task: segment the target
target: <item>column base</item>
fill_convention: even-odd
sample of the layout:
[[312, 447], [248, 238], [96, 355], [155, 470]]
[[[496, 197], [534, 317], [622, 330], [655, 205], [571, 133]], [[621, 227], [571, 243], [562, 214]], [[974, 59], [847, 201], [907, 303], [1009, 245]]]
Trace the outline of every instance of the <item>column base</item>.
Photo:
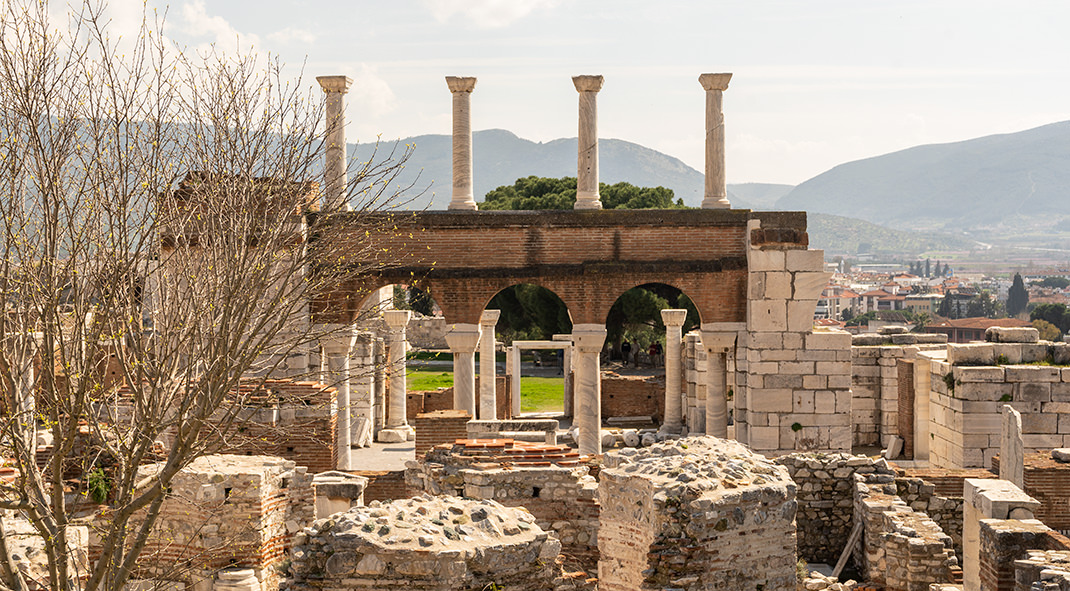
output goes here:
[[574, 206], [574, 210], [600, 210], [603, 208], [600, 199], [588, 200], [581, 200], [578, 198]]
[[725, 197], [721, 197], [716, 199], [704, 199], [701, 205], [701, 209], [730, 209], [731, 207], [729, 200]]
[[680, 436], [683, 432], [684, 428], [682, 424], [676, 425], [662, 425], [658, 430], [658, 434], [660, 437], [673, 436]]
[[458, 202], [452, 202], [448, 205], [447, 209], [451, 211], [474, 211], [478, 210], [478, 205], [473, 199], [468, 201]]
[[414, 440], [415, 435], [414, 430], [411, 426], [405, 425], [405, 426], [386, 428], [379, 431], [376, 439], [381, 443], [401, 443]]

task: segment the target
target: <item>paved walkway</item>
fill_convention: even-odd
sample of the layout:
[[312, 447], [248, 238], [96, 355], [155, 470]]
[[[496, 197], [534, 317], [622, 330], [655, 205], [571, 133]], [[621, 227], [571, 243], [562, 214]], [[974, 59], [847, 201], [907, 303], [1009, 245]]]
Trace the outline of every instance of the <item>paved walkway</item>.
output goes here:
[[406, 461], [415, 459], [415, 445], [412, 441], [401, 443], [373, 443], [370, 447], [353, 449], [351, 457], [355, 470], [394, 471], [404, 469]]

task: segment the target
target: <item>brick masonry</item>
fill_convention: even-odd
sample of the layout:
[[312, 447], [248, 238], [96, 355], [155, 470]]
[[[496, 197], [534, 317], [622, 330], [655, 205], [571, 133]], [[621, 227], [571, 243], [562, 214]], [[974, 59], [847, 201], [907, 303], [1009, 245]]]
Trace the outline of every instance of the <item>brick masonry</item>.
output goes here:
[[[1034, 511], [1035, 517], [1052, 529], [1062, 532], [1070, 531], [1070, 468], [1070, 464], [1059, 462], [1053, 459], [1050, 453], [1029, 453], [1025, 455], [1024, 470], [1024, 492], [1041, 503], [1041, 507]], [[998, 473], [1000, 459], [998, 455], [992, 459], [993, 471]]]
[[467, 431], [466, 424], [472, 417], [464, 410], [442, 410], [417, 415], [415, 421], [415, 453], [418, 458], [434, 446], [467, 438]]

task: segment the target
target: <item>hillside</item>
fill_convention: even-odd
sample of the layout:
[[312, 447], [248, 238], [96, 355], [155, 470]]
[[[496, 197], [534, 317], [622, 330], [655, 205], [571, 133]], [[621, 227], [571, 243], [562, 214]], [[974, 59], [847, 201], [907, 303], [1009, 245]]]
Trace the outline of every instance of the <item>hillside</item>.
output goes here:
[[1025, 225], [1038, 218], [1046, 218], [1054, 222], [1070, 212], [1070, 122], [1060, 122], [1016, 133], [988, 136], [954, 143], [925, 145], [871, 158], [842, 164], [799, 185], [775, 203], [778, 209], [793, 210], [797, 209], [854, 217], [889, 226], [942, 227], [952, 230], [1000, 226], [1011, 228]]
[[838, 255], [852, 256], [863, 253], [917, 255], [930, 250], [953, 251], [967, 251], [977, 248], [977, 243], [966, 238], [943, 233], [894, 230], [862, 220], [821, 213], [808, 213], [808, 231], [811, 248], [826, 250], [826, 257]]

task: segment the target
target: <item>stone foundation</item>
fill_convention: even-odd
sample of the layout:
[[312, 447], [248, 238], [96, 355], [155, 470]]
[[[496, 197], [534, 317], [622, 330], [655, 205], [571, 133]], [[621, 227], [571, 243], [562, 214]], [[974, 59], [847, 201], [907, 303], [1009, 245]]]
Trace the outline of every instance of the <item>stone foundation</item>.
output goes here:
[[730, 590], [791, 589], [795, 587], [795, 486], [784, 469], [736, 442], [709, 437], [690, 437], [641, 449], [629, 449], [608, 453], [600, 476], [599, 495], [602, 508], [599, 536], [599, 587], [600, 591], [674, 588], [687, 590], [714, 589]]
[[544, 591], [554, 588], [556, 560], [562, 547], [554, 536], [542, 530], [529, 513], [488, 500], [475, 501], [446, 496], [424, 497], [356, 508], [328, 519], [319, 520], [296, 536], [291, 565], [292, 579], [287, 582], [287, 588], [297, 590], [328, 590], [359, 589], [363, 591], [406, 589], [436, 591], [447, 589], [481, 590], [494, 588], [521, 591]]

